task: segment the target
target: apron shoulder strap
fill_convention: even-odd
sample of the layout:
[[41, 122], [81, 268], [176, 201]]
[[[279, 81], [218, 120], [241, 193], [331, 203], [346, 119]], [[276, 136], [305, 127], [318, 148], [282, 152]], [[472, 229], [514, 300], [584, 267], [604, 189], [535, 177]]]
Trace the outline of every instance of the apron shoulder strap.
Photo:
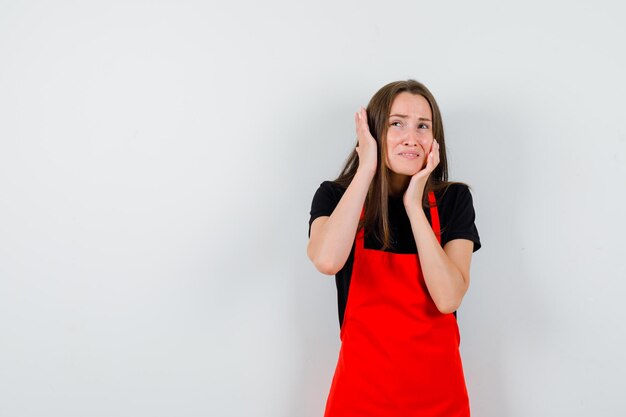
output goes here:
[[439, 243], [441, 244], [441, 237], [440, 222], [438, 210], [435, 196], [433, 191], [429, 191], [428, 196], [430, 207], [431, 222], [433, 230], [436, 236]]

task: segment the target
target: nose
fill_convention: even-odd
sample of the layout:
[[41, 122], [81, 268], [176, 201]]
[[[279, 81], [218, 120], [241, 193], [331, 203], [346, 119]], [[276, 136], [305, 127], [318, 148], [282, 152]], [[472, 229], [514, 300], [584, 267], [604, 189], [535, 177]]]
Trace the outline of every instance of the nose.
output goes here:
[[410, 131], [406, 136], [403, 141], [403, 145], [408, 147], [413, 146], [417, 146], [418, 143], [422, 148], [426, 150], [431, 142], [432, 142], [432, 138], [427, 137], [430, 135], [419, 134], [415, 131]]
[[403, 141], [403, 145], [408, 147], [415, 146], [419, 143], [419, 139], [417, 133], [411, 130], [405, 136]]

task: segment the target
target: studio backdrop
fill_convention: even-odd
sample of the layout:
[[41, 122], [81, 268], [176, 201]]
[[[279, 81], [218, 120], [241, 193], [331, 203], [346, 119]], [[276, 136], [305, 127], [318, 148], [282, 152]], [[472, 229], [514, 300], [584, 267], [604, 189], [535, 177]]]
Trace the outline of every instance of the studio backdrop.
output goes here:
[[322, 417], [340, 345], [334, 277], [320, 274], [306, 256], [308, 221], [313, 194], [322, 181], [334, 179], [356, 141], [353, 114], [389, 81], [412, 78], [427, 84], [439, 102], [445, 127], [451, 179], [471, 185], [482, 248], [473, 256], [470, 287], [458, 312], [463, 363], [473, 417], [621, 416], [626, 405], [622, 389], [626, 369], [623, 295], [626, 290], [624, 197], [626, 128], [623, 122], [626, 96], [623, 9], [619, 1], [579, 2], [553, 1], [500, 2], [338, 1], [307, 2], [271, 1], [0, 1], [0, 415], [10, 417], [210, 416], [215, 417]]

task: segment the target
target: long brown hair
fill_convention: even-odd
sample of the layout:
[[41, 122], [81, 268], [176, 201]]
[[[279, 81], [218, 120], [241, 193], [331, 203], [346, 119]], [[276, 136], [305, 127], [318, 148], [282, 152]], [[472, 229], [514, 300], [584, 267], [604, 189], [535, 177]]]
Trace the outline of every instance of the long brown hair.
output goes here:
[[[358, 228], [364, 227], [368, 233], [373, 233], [376, 239], [383, 244], [382, 250], [391, 248], [392, 234], [389, 226], [388, 211], [388, 204], [390, 171], [386, 164], [387, 158], [387, 148], [386, 143], [389, 117], [393, 101], [398, 94], [405, 92], [422, 96], [428, 101], [432, 112], [433, 137], [437, 139], [440, 147], [440, 162], [430, 175], [426, 184], [422, 203], [423, 207], [429, 207], [427, 196], [429, 191], [438, 191], [444, 189], [449, 185], [447, 160], [443, 125], [440, 111], [433, 95], [422, 83], [409, 79], [410, 80], [392, 82], [381, 88], [371, 99], [366, 109], [369, 129], [377, 144], [377, 171], [370, 185], [365, 202], [365, 218], [359, 222]], [[354, 149], [349, 156], [339, 176], [333, 181], [345, 188], [348, 187], [355, 175], [359, 164], [358, 153]]]

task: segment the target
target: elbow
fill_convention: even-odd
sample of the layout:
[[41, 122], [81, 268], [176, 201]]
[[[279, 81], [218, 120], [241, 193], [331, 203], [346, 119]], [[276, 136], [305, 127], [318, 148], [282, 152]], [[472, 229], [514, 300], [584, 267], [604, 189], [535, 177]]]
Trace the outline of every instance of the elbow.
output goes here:
[[450, 314], [454, 312], [459, 308], [457, 307], [452, 307], [452, 305], [444, 305], [446, 306], [437, 305], [437, 309], [438, 309], [440, 313], [445, 314]]
[[340, 267], [338, 268], [331, 259], [329, 259], [319, 256], [319, 254], [314, 254], [310, 246], [307, 251], [307, 255], [314, 265], [317, 270], [321, 273], [325, 275], [335, 275], [342, 268]]
[[326, 257], [314, 256], [310, 258], [316, 269], [321, 273], [325, 275], [333, 275], [337, 274], [341, 267], [337, 267], [333, 260]]
[[436, 306], [439, 312], [443, 314], [450, 314], [456, 311], [457, 311], [460, 306], [461, 302], [461, 300], [453, 299], [447, 299], [449, 300], [444, 300], [436, 302], [435, 303]]
[[321, 273], [327, 275], [333, 275], [337, 274], [340, 269], [341, 268], [336, 268], [332, 263], [328, 262], [323, 262], [315, 261], [313, 262], [317, 270]]
[[449, 314], [454, 312], [458, 310], [465, 295], [468, 289], [468, 285], [469, 279], [462, 276], [460, 277], [463, 281], [463, 285], [459, 288], [457, 288], [445, 294], [440, 294], [436, 299], [432, 298], [438, 310], [443, 314]]

